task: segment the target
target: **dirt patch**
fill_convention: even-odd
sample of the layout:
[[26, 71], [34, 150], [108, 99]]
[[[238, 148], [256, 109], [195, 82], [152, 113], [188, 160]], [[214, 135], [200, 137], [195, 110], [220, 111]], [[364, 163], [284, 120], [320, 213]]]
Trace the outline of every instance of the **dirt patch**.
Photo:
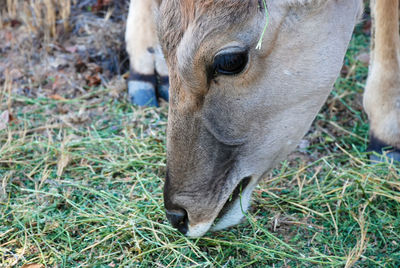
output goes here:
[[[7, 6], [4, 0], [0, 3], [3, 8], [0, 12], [0, 72], [0, 84], [4, 84], [6, 80], [11, 81], [12, 85], [11, 93], [31, 98], [44, 97], [49, 98], [72, 99], [88, 93], [94, 87], [106, 87], [110, 89], [113, 97], [117, 97], [124, 92], [124, 85], [123, 74], [128, 71], [129, 65], [124, 43], [125, 20], [127, 15], [129, 1], [122, 0], [114, 1], [97, 1], [93, 0], [75, 1], [27, 1], [23, 2], [13, 1], [7, 1], [15, 5], [20, 4], [24, 8], [17, 9]], [[67, 11], [66, 3], [61, 6], [61, 2], [68, 2], [70, 6]], [[48, 15], [51, 8], [53, 15]]]

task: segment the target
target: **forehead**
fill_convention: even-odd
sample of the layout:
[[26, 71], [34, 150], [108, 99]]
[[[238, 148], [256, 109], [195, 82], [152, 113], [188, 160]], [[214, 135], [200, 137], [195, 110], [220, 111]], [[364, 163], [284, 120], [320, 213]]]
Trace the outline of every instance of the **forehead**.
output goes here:
[[198, 41], [210, 32], [221, 31], [225, 28], [236, 24], [245, 20], [259, 8], [262, 0], [205, 0], [201, 1], [195, 0], [164, 0], [161, 9], [161, 15], [159, 21], [159, 38], [163, 45], [164, 52], [167, 57], [172, 53], [174, 54], [186, 31], [190, 28], [196, 34]]
[[[205, 90], [203, 77], [206, 73], [199, 70], [193, 74], [193, 66], [197, 63], [202, 63], [195, 60], [196, 56], [200, 50], [205, 48], [203, 44], [212, 37], [239, 25], [246, 21], [259, 10], [259, 0], [163, 0], [160, 10], [160, 14], [158, 24], [158, 29], [159, 39], [163, 49], [163, 52], [168, 64], [170, 77], [170, 107], [177, 103], [192, 103], [193, 100], [196, 104], [200, 99], [198, 93], [203, 91], [196, 91], [196, 94], [188, 94], [186, 90], [181, 90], [181, 86], [184, 81], [190, 81], [191, 86]], [[189, 79], [184, 79], [184, 77], [192, 77]]]

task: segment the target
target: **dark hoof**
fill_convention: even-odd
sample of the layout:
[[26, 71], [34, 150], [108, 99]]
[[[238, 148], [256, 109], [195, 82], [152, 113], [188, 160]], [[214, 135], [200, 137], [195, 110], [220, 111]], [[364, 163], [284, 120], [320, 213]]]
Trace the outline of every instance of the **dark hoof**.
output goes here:
[[[370, 159], [371, 161], [376, 162], [390, 162], [393, 160], [399, 162], [400, 162], [400, 153], [399, 151], [393, 152], [385, 151], [383, 154], [381, 153], [378, 155], [374, 153], [375, 154], [371, 154]], [[387, 159], [389, 160], [386, 160]]]
[[168, 77], [162, 77], [161, 79], [160, 77], [160, 82], [161, 82], [157, 89], [157, 92], [158, 96], [168, 102], [169, 100], [169, 82]]
[[128, 85], [128, 91], [130, 99], [132, 104], [140, 106], [153, 106], [158, 107], [158, 103], [156, 93], [156, 87], [157, 81], [155, 75], [144, 75], [134, 71], [132, 71], [129, 78]]
[[156, 74], [144, 75], [134, 71], [132, 71], [129, 79], [128, 86], [128, 90], [131, 102], [136, 105], [141, 106], [153, 106], [158, 107], [158, 98], [162, 98], [168, 102], [169, 100], [169, 80], [168, 76], [161, 76], [161, 77]]
[[154, 87], [151, 83], [139, 81], [129, 81], [128, 84], [128, 91], [130, 99], [132, 104], [140, 106], [153, 106], [158, 107], [158, 105], [155, 88]]
[[376, 162], [386, 162], [387, 160], [392, 161], [392, 160], [400, 162], [400, 149], [392, 146], [388, 145], [377, 138], [373, 135], [371, 135], [370, 140], [370, 144], [367, 150], [373, 153], [370, 156], [370, 160]]

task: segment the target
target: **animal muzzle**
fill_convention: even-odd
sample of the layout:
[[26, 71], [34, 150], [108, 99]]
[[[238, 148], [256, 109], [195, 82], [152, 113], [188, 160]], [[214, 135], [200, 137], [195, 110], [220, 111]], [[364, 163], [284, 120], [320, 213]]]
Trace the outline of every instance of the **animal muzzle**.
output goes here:
[[[250, 197], [256, 181], [250, 177], [245, 177], [233, 188], [229, 197], [222, 200], [212, 213], [210, 212], [206, 218], [201, 217], [198, 221], [190, 221], [187, 210], [167, 201], [166, 204], [166, 216], [172, 226], [185, 235], [192, 237], [199, 237], [203, 235], [208, 231], [211, 230], [215, 231], [227, 228], [237, 224], [242, 220], [244, 211], [246, 211], [250, 202]], [[195, 210], [199, 208], [192, 208]]]

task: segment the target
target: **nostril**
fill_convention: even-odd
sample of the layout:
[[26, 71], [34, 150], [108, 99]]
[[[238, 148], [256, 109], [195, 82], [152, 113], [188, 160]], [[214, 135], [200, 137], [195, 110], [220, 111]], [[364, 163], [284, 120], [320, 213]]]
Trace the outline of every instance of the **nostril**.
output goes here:
[[186, 233], [188, 230], [188, 218], [187, 213], [185, 210], [181, 209], [180, 210], [176, 210], [172, 211], [166, 210], [166, 215], [168, 220], [169, 220], [173, 227], [178, 229], [181, 233], [186, 234]]

